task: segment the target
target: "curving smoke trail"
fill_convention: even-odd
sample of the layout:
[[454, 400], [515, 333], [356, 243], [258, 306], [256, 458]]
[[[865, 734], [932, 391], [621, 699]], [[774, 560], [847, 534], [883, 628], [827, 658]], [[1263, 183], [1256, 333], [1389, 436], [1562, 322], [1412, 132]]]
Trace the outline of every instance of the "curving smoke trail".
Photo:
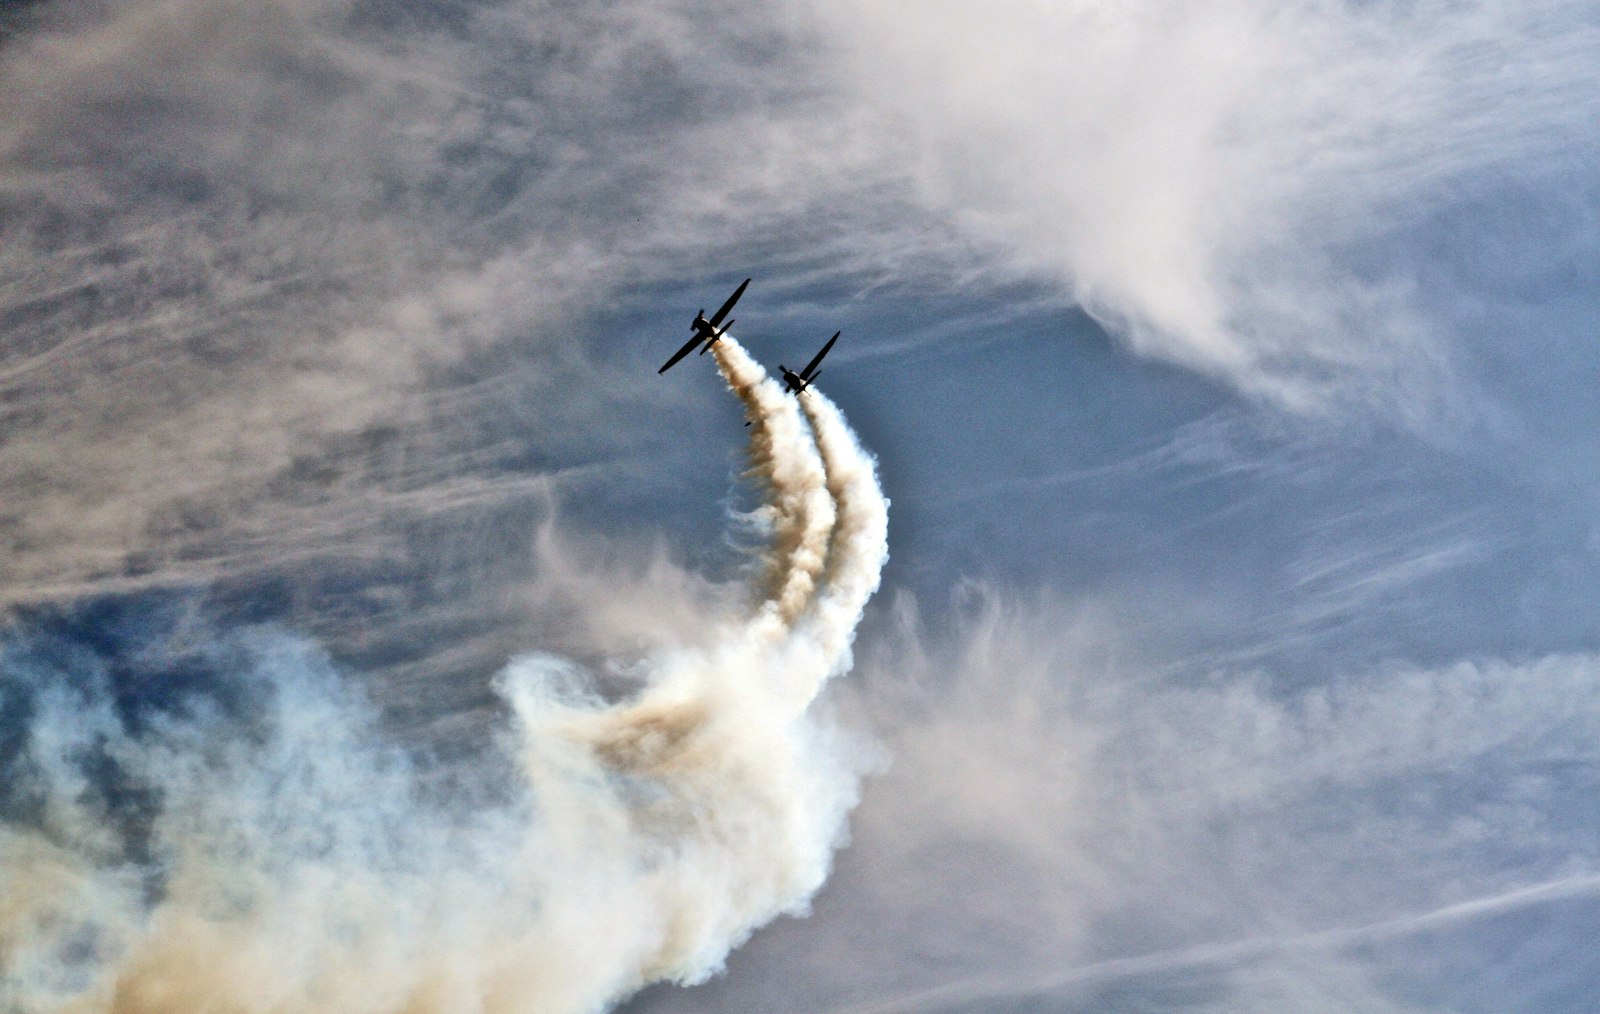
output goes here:
[[784, 394], [730, 338], [715, 346], [720, 369], [751, 415], [751, 473], [764, 487], [772, 540], [763, 599], [704, 646], [652, 657], [644, 690], [621, 704], [600, 700], [587, 673], [568, 660], [538, 654], [513, 661], [498, 681], [513, 718], [498, 744], [519, 777], [463, 805], [427, 797], [413, 762], [379, 735], [373, 714], [315, 649], [272, 630], [216, 632], [177, 616], [135, 653], [162, 679], [185, 672], [196, 684], [145, 703], [127, 693], [127, 673], [46, 638], [13, 637], [0, 667], [0, 1010], [86, 1014], [503, 1014], [598, 1011], [653, 980], [700, 981], [761, 923], [801, 908], [823, 881], [857, 790], [858, 771], [840, 736], [806, 709], [826, 681], [848, 667], [850, 639], [886, 557], [886, 508], [872, 465], [831, 404], [812, 392], [799, 401]]
[[837, 407], [818, 391], [807, 388], [797, 398], [812, 429], [826, 472], [830, 497], [837, 506], [838, 520], [825, 577], [829, 590], [818, 602], [809, 629], [836, 672], [842, 672], [850, 666], [850, 643], [861, 612], [879, 585], [882, 569], [888, 558], [887, 529], [888, 502], [881, 491], [873, 459], [860, 445]]
[[[769, 488], [774, 538], [769, 568], [771, 593], [742, 627], [731, 628], [711, 649], [672, 658], [649, 689], [629, 707], [577, 715], [557, 736], [532, 737], [542, 743], [582, 743], [609, 770], [656, 785], [703, 786], [706, 800], [677, 802], [717, 811], [701, 844], [720, 853], [734, 876], [685, 902], [672, 916], [677, 930], [651, 962], [656, 976], [691, 981], [718, 965], [727, 948], [773, 914], [800, 906], [822, 882], [848, 797], [838, 794], [854, 780], [816, 749], [818, 728], [806, 723], [806, 707], [830, 677], [848, 668], [850, 639], [887, 558], [887, 509], [871, 458], [861, 449], [834, 406], [818, 395], [790, 399], [732, 338], [714, 345], [720, 369], [752, 418], [751, 470]], [[688, 820], [683, 810], [663, 806], [651, 818], [668, 822]], [[749, 824], [725, 822], [741, 810]], [[746, 836], [754, 828], [765, 832], [761, 840]], [[808, 428], [797, 406], [803, 400]]]

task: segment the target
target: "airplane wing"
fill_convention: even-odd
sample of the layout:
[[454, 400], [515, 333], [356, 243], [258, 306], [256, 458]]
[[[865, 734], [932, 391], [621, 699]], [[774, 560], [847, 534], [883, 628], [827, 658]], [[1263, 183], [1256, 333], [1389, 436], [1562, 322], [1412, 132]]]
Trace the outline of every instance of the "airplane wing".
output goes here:
[[710, 318], [709, 323], [714, 330], [733, 307], [752, 280], [747, 278], [733, 293], [717, 312]]
[[699, 344], [704, 340], [702, 336], [697, 335], [677, 351], [658, 371], [658, 375], [663, 373], [674, 365], [687, 355]]
[[842, 332], [837, 332], [827, 342], [819, 352], [799, 374], [801, 379], [808, 381], [814, 376], [820, 363], [837, 340]]

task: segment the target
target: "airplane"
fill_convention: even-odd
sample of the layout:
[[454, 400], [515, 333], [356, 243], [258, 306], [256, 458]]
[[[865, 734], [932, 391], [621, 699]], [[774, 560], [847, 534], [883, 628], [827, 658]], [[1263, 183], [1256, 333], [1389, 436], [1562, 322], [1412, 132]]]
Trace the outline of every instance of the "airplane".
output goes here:
[[725, 333], [734, 322], [730, 320], [719, 329], [718, 326], [740, 297], [751, 280], [747, 278], [733, 293], [717, 312], [709, 320], [705, 317], [703, 307], [699, 312], [691, 324], [691, 330], [695, 332], [694, 337], [679, 350], [657, 371], [659, 375], [677, 363], [698, 345], [704, 341], [704, 347], [700, 350], [702, 354]]
[[788, 390], [798, 395], [808, 387], [820, 373], [818, 366], [836, 341], [842, 332], [836, 332], [826, 343], [818, 353], [804, 369], [797, 374], [780, 364], [780, 371]]

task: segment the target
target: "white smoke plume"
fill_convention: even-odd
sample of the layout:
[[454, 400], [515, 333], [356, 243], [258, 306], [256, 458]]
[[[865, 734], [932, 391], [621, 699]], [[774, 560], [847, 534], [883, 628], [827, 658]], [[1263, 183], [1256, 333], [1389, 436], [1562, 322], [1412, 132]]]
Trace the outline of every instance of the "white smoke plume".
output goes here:
[[[816, 633], [825, 645], [824, 650], [839, 666], [849, 666], [849, 640], [856, 624], [847, 618], [857, 616], [878, 587], [882, 567], [887, 559], [887, 502], [881, 494], [873, 460], [861, 447], [837, 407], [818, 391], [807, 389], [798, 398], [812, 429], [828, 475], [828, 489], [839, 509], [839, 523], [835, 531], [835, 547], [827, 573], [830, 593], [818, 603], [814, 621]], [[857, 561], [873, 561], [873, 566], [860, 566]]]
[[837, 518], [836, 491], [826, 480], [818, 446], [806, 436], [795, 403], [731, 337], [712, 345], [719, 368], [730, 387], [744, 404], [752, 431], [750, 445], [751, 473], [767, 490], [769, 503], [763, 508], [772, 524], [773, 537], [767, 582], [771, 595], [763, 607], [763, 619], [774, 624], [773, 633], [780, 636], [811, 600], [824, 563], [830, 534]]
[[824, 879], [856, 794], [857, 772], [840, 733], [807, 711], [825, 681], [848, 667], [850, 637], [886, 558], [886, 508], [871, 463], [831, 405], [809, 392], [801, 412], [729, 337], [716, 345], [718, 365], [750, 411], [752, 474], [765, 486], [772, 537], [766, 595], [704, 647], [663, 651], [646, 660], [644, 689], [624, 702], [606, 702], [576, 663], [543, 654], [515, 659], [498, 682], [513, 719], [492, 752], [509, 777], [465, 780], [441, 803], [414, 761], [380, 736], [369, 707], [345, 688], [319, 652], [277, 631], [218, 633], [181, 611], [133, 655], [158, 672], [212, 673], [187, 696], [111, 668], [84, 649], [17, 634], [0, 662], [0, 696], [14, 748], [0, 754], [9, 775], [0, 797], [0, 1007], [25, 1013], [427, 1014], [597, 1011], [655, 980], [698, 981], [717, 971], [728, 951], [777, 914], [800, 911]]

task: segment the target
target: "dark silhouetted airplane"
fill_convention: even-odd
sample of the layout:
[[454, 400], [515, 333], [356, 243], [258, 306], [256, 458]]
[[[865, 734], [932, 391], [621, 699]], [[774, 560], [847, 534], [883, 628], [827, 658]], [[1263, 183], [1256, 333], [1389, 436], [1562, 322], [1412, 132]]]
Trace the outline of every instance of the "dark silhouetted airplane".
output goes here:
[[694, 337], [679, 350], [658, 370], [658, 374], [663, 373], [682, 359], [698, 345], [704, 341], [704, 347], [700, 350], [702, 354], [724, 334], [734, 321], [730, 320], [719, 329], [719, 325], [740, 297], [750, 282], [748, 277], [733, 293], [717, 312], [709, 320], [705, 317], [703, 307], [699, 312], [691, 324], [691, 330], [695, 332]]
[[804, 369], [797, 374], [780, 364], [780, 371], [788, 390], [798, 395], [808, 387], [820, 373], [818, 366], [842, 333], [837, 331]]

